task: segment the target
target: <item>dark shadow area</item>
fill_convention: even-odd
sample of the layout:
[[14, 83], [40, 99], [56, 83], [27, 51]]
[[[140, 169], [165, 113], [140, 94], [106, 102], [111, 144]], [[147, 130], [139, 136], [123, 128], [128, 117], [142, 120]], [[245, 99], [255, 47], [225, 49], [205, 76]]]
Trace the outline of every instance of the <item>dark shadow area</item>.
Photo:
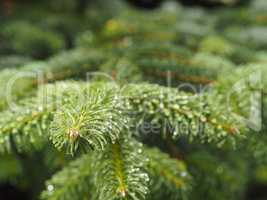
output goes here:
[[22, 191], [10, 184], [8, 183], [4, 183], [6, 184], [1, 184], [0, 187], [0, 199], [3, 200], [27, 200], [27, 196], [26, 192]]
[[267, 198], [267, 186], [266, 184], [256, 183], [251, 183], [248, 188], [247, 191], [247, 198], [245, 199], [250, 200], [266, 200]]
[[136, 7], [144, 9], [153, 9], [159, 7], [163, 1], [164, 0], [127, 0], [129, 3]]

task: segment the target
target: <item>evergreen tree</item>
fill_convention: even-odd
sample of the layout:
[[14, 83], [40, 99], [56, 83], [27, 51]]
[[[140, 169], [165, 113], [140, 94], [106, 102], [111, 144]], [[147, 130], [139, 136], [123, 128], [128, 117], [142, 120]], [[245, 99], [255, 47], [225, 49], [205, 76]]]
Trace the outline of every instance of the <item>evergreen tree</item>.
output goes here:
[[[257, 0], [245, 7], [227, 7], [209, 11], [199, 7], [185, 7], [175, 2], [164, 2], [160, 8], [150, 11], [137, 10], [118, 0], [111, 5], [101, 1], [83, 8], [83, 15], [77, 12], [77, 5], [70, 1], [61, 9], [62, 0], [37, 3], [27, 6], [17, 3], [11, 16], [3, 18], [3, 27], [0, 31], [0, 182], [9, 182], [28, 191], [28, 199], [59, 200], [79, 200], [83, 199], [108, 200], [126, 199], [130, 200], [191, 199], [204, 199], [217, 200], [246, 198], [248, 186], [258, 183], [267, 183], [266, 154], [266, 93], [267, 56], [266, 13], [267, 5], [265, 1]], [[20, 9], [20, 13], [16, 14], [16, 9]]]

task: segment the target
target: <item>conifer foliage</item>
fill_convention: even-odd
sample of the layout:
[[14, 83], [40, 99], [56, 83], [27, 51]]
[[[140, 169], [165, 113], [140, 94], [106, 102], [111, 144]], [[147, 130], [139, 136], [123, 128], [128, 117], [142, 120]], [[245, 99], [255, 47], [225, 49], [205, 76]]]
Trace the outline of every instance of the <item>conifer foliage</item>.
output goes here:
[[247, 187], [256, 183], [267, 183], [266, 154], [266, 134], [267, 82], [265, 76], [267, 72], [267, 38], [266, 32], [267, 18], [266, 13], [267, 5], [264, 0], [256, 0], [242, 7], [224, 7], [209, 11], [199, 7], [185, 7], [173, 1], [162, 2], [162, 6], [152, 11], [138, 10], [119, 0], [109, 3], [105, 1], [91, 2], [83, 9], [83, 13], [76, 13], [80, 4], [67, 1], [56, 0], [33, 3], [27, 6], [16, 2], [9, 16], [3, 16], [3, 28], [0, 32], [0, 182], [9, 182], [28, 191], [28, 199], [57, 200], [156, 200], [203, 199], [218, 200], [247, 198]]

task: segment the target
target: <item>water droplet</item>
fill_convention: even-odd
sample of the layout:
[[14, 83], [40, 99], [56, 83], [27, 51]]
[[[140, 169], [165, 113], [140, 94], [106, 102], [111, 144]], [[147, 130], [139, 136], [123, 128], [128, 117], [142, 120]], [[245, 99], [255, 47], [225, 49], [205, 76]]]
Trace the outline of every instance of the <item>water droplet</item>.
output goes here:
[[187, 176], [187, 172], [182, 172], [181, 175], [182, 177], [186, 177]]
[[47, 186], [47, 190], [50, 192], [52, 192], [54, 190], [54, 186], [50, 184], [50, 185]]

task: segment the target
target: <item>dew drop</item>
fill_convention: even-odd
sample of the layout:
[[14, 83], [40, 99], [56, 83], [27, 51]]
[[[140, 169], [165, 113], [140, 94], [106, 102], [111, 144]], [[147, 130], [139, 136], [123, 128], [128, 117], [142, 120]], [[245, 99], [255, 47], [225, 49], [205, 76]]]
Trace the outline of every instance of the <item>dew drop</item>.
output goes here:
[[47, 190], [50, 192], [52, 192], [54, 190], [54, 186], [50, 184], [50, 185], [47, 186]]
[[187, 176], [187, 172], [182, 172], [181, 175], [182, 177], [186, 177]]

